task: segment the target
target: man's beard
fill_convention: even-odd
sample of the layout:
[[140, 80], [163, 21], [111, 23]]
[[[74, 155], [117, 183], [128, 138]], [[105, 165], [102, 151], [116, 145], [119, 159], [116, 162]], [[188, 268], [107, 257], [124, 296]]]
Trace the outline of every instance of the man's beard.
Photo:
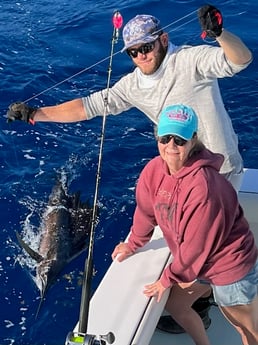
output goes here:
[[165, 47], [160, 43], [159, 49], [158, 52], [158, 56], [153, 72], [154, 73], [158, 70], [164, 59], [166, 55], [167, 51], [167, 47]]
[[154, 65], [152, 70], [147, 73], [143, 73], [146, 75], [151, 75], [155, 73], [159, 68], [163, 61], [166, 55], [167, 51], [167, 47], [164, 47], [159, 40], [159, 48], [156, 56], [155, 65]]

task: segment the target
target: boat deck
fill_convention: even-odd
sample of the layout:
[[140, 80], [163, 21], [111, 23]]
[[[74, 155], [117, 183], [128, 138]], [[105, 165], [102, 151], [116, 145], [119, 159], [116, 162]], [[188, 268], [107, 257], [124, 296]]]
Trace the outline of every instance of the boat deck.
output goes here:
[[[241, 338], [237, 332], [222, 315], [218, 307], [212, 306], [209, 313], [211, 320], [211, 324], [207, 331], [207, 334], [209, 338], [211, 345], [241, 345]], [[149, 345], [194, 345], [193, 340], [186, 334], [168, 334], [157, 329], [154, 333]]]

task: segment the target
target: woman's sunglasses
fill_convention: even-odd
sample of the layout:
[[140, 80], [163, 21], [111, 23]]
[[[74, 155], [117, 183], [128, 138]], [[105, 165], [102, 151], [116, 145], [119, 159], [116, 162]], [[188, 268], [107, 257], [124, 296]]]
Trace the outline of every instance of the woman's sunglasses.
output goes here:
[[138, 55], [138, 53], [145, 54], [146, 54], [154, 50], [156, 40], [152, 42], [146, 43], [142, 45], [138, 48], [134, 48], [128, 49], [126, 50], [128, 55], [132, 57], [132, 58], [136, 58]]
[[175, 145], [180, 146], [184, 146], [187, 142], [188, 141], [176, 135], [163, 135], [165, 136], [161, 136], [157, 138], [158, 142], [165, 145], [166, 144], [168, 144], [171, 140], [173, 137]]

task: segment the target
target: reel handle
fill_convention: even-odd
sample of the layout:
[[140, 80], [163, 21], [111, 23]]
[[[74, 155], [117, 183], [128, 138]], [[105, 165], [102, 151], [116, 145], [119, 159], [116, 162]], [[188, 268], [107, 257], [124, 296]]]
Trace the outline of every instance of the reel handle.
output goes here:
[[78, 344], [85, 345], [100, 345], [113, 344], [115, 340], [115, 335], [111, 332], [110, 332], [105, 335], [100, 335], [98, 336], [89, 334], [85, 334], [77, 332], [69, 332], [66, 339], [65, 345], [80, 345]]

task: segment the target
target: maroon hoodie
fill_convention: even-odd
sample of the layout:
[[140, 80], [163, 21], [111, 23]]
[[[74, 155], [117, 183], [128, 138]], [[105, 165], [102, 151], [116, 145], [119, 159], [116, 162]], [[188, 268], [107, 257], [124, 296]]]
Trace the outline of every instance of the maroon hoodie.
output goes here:
[[136, 190], [136, 197], [137, 205], [128, 242], [130, 247], [134, 251], [149, 241], [155, 226], [159, 225], [162, 231], [173, 256], [173, 261], [164, 271], [161, 277], [161, 282], [164, 287], [170, 287], [176, 282], [191, 282], [197, 278], [206, 280], [215, 285], [224, 285], [232, 283], [240, 279], [246, 275], [255, 263], [258, 254], [253, 235], [245, 218], [241, 207], [238, 202], [237, 194], [231, 185], [219, 172], [223, 159], [222, 155], [213, 153], [206, 149], [192, 156], [176, 174], [170, 175], [165, 161], [159, 156], [151, 160], [144, 168], [139, 178]]

